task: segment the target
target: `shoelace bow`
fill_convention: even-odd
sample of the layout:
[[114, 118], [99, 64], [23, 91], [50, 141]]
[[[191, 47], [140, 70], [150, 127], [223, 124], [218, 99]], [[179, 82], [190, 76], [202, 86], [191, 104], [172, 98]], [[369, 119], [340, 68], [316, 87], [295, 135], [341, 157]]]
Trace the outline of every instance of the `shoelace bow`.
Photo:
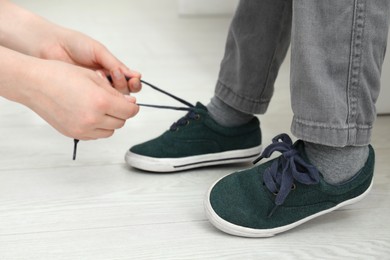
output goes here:
[[279, 206], [283, 204], [292, 189], [295, 186], [294, 181], [304, 184], [310, 185], [319, 183], [320, 177], [317, 168], [303, 160], [293, 145], [291, 138], [286, 134], [281, 134], [272, 139], [272, 144], [265, 148], [260, 157], [253, 162], [256, 163], [264, 158], [268, 158], [276, 151], [282, 153], [282, 155], [272, 163], [270, 167], [265, 170], [263, 177], [264, 183], [268, 190], [276, 195], [275, 202], [275, 206], [271, 211], [267, 217], [271, 217]]
[[[164, 94], [176, 100], [185, 105], [186, 105], [186, 107], [182, 107], [168, 106], [149, 104], [137, 103], [138, 106], [150, 107], [155, 108], [163, 109], [167, 109], [183, 111], [189, 111], [189, 112], [186, 116], [182, 118], [177, 122], [172, 125], [170, 129], [172, 131], [176, 130], [178, 126], [180, 126], [184, 125], [188, 123], [188, 119], [196, 119], [197, 117], [196, 113], [194, 112], [194, 108], [195, 106], [191, 104], [191, 103], [168, 92], [161, 89], [154, 85], [143, 80], [140, 80], [140, 82], [150, 87], [155, 90]], [[79, 141], [78, 139], [74, 139], [73, 160], [77, 159], [76, 158], [77, 150], [77, 146]], [[111, 76], [107, 76], [107, 78], [112, 84], [113, 82]], [[131, 78], [127, 77], [126, 77], [127, 82]]]

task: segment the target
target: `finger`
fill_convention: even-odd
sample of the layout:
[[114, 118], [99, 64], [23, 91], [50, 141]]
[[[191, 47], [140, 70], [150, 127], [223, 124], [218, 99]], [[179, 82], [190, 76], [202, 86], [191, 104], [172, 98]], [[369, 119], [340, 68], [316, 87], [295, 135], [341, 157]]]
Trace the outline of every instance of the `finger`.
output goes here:
[[128, 95], [124, 95], [125, 98], [130, 102], [136, 104], [136, 98], [134, 96]]
[[135, 116], [139, 111], [139, 106], [134, 103], [130, 100], [124, 96], [123, 95], [120, 97], [116, 97], [112, 99], [109, 106], [106, 111], [107, 111], [106, 114], [113, 117], [120, 119], [126, 120]]
[[94, 49], [96, 59], [96, 63], [104, 69], [108, 71], [112, 71], [117, 69], [120, 71], [126, 76], [130, 78], [141, 78], [141, 74], [137, 71], [131, 70], [127, 67], [119, 60], [104, 46], [100, 44], [96, 45], [98, 46], [95, 46], [95, 51]]
[[143, 76], [140, 73], [134, 70], [130, 70], [130, 69], [126, 67], [122, 67], [120, 68], [121, 70], [125, 75], [126, 76], [130, 78], [137, 78], [139, 79]]
[[111, 71], [115, 69], [123, 67], [127, 67], [121, 62], [112, 54], [110, 52], [105, 46], [98, 44], [100, 45], [97, 45], [94, 52], [95, 52], [96, 62], [105, 69], [109, 71]]
[[128, 87], [130, 91], [130, 92], [135, 93], [139, 92], [142, 88], [142, 85], [139, 79], [140, 78], [131, 78], [128, 82]]
[[82, 140], [94, 140], [98, 139], [111, 137], [114, 133], [115, 132], [114, 130], [100, 129], [96, 129], [92, 131]]
[[127, 82], [123, 73], [118, 69], [114, 69], [114, 70], [110, 72], [113, 83], [114, 88], [123, 94], [128, 94], [129, 92], [129, 90], [127, 86]]
[[[122, 96], [124, 95], [114, 88], [113, 87], [113, 80], [111, 75], [109, 75], [109, 80], [106, 75], [108, 74], [102, 70], [97, 70], [96, 73], [97, 77], [95, 76], [91, 77], [92, 80], [94, 84], [96, 84], [110, 94], [110, 95], [118, 97], [124, 97]], [[108, 94], [106, 93], [102, 94], [104, 95]], [[105, 104], [102, 105], [105, 106]], [[107, 103], [109, 102], [108, 100]]]
[[122, 128], [125, 124], [126, 120], [117, 118], [110, 116], [106, 115], [108, 116], [105, 116], [102, 122], [97, 125], [97, 128], [102, 129], [110, 130], [114, 130]]
[[122, 128], [125, 124], [126, 120], [116, 118], [106, 115], [101, 122], [95, 124], [94, 128], [91, 128], [89, 131], [75, 137], [74, 138], [81, 140], [92, 140], [100, 138], [106, 138], [110, 136], [114, 133], [115, 130]]
[[108, 79], [106, 75], [108, 74], [103, 70], [97, 70], [96, 72], [101, 79], [104, 79], [104, 81], [110, 84], [112, 83], [108, 80]]

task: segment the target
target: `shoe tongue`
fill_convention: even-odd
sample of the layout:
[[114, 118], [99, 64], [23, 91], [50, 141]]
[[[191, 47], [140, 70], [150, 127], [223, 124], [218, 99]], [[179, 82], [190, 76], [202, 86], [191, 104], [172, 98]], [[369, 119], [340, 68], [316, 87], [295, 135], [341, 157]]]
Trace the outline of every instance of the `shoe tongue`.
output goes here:
[[307, 156], [305, 151], [304, 142], [300, 139], [296, 141], [293, 145], [295, 148], [300, 154], [302, 158], [306, 161], [308, 161], [307, 158]]
[[208, 111], [206, 105], [205, 107], [202, 103], [198, 102], [197, 101], [195, 108], [197, 110], [203, 110], [207, 112]]
[[302, 140], [297, 140], [294, 144], [296, 150], [298, 150], [302, 159], [307, 162], [307, 163], [312, 164], [309, 159], [306, 152], [305, 145], [304, 141]]

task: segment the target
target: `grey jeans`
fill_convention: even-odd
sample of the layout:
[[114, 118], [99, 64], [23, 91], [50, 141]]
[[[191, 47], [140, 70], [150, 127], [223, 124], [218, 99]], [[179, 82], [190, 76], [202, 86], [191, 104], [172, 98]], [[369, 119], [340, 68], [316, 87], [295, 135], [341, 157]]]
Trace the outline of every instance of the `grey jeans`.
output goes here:
[[247, 113], [261, 114], [265, 113], [274, 92], [274, 84], [279, 68], [285, 57], [291, 42], [291, 65], [290, 82], [292, 107], [294, 116], [291, 128], [293, 134], [303, 140], [332, 146], [365, 145], [370, 142], [372, 127], [376, 117], [375, 103], [379, 94], [381, 69], [385, 54], [390, 12], [390, 0], [241, 0], [237, 9], [230, 28], [216, 88], [215, 95], [232, 107]]

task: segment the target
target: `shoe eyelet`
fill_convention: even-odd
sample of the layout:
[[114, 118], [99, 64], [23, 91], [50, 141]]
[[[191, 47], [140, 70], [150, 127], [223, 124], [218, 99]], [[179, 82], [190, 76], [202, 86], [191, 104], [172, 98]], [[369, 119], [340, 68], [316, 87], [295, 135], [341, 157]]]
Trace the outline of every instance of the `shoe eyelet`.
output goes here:
[[195, 120], [199, 120], [201, 118], [200, 114], [196, 114], [195, 116]]
[[291, 189], [291, 190], [295, 190], [296, 189], [296, 185], [297, 184], [293, 183]]
[[[273, 195], [276, 196], [278, 195], [278, 192], [272, 192]], [[263, 186], [266, 186], [265, 182], [263, 182]]]
[[191, 123], [189, 122], [191, 121], [187, 120], [184, 126], [187, 126]]

